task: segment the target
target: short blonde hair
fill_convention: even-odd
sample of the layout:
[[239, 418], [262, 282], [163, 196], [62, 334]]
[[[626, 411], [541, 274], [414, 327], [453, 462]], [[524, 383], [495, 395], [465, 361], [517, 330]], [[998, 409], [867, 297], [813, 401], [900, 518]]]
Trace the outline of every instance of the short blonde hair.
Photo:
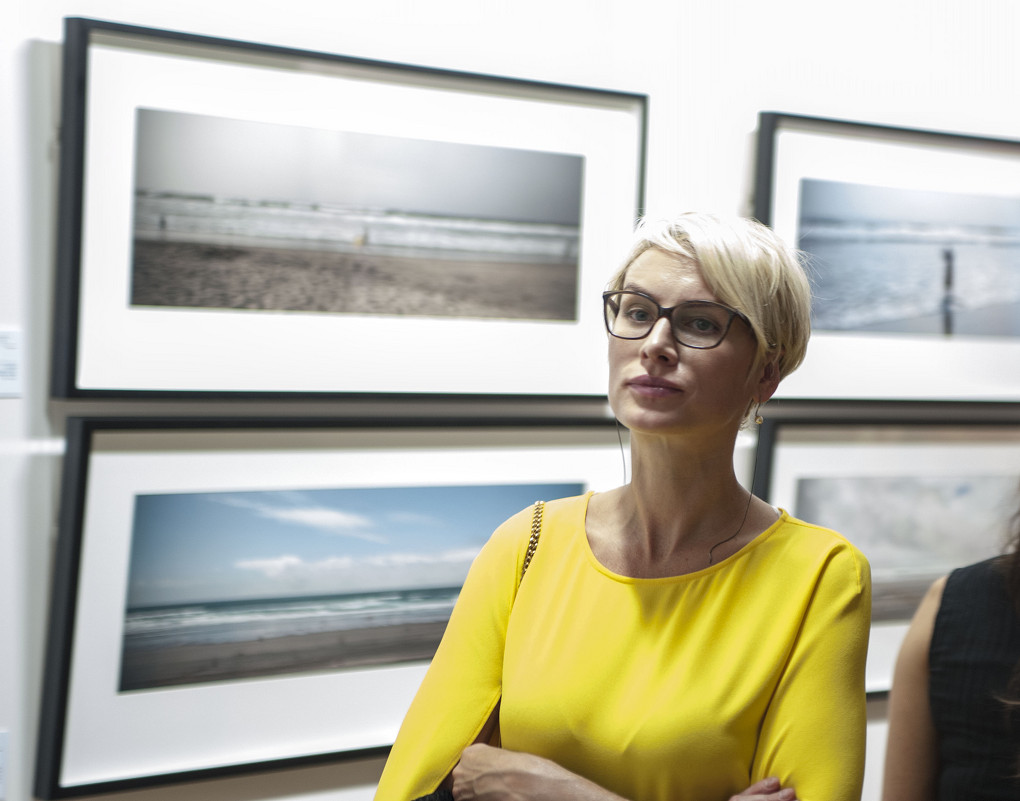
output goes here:
[[752, 219], [721, 217], [697, 213], [686, 213], [672, 219], [640, 221], [635, 231], [632, 247], [623, 265], [611, 279], [608, 289], [623, 289], [630, 265], [645, 251], [654, 248], [697, 264], [704, 279], [719, 301], [741, 312], [749, 320], [758, 344], [757, 364], [775, 361], [781, 379], [793, 372], [803, 361], [810, 335], [811, 291], [800, 253], [787, 245], [768, 227]]

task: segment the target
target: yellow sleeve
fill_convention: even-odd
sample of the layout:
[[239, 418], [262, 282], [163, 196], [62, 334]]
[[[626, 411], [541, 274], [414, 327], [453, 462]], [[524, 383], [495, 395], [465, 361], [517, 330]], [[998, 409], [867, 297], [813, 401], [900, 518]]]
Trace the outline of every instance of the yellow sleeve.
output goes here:
[[830, 553], [820, 573], [796, 640], [763, 722], [752, 772], [755, 781], [768, 776], [778, 776], [784, 786], [793, 786], [800, 801], [859, 801], [863, 784], [866, 724], [865, 666], [871, 618], [871, 586], [869, 565], [861, 553], [848, 544]]
[[382, 774], [375, 796], [376, 801], [409, 801], [434, 791], [456, 764], [464, 748], [474, 741], [501, 697], [502, 669], [506, 629], [527, 547], [532, 514], [531, 507], [515, 515], [499, 527], [479, 553], [471, 567], [439, 647], [402, 724]]

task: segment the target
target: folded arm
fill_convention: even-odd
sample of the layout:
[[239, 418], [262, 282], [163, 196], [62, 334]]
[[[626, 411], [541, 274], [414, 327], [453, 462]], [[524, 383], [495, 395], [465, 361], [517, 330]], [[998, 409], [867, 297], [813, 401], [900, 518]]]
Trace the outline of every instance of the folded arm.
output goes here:
[[[589, 801], [626, 801], [619, 796], [541, 757], [475, 744], [465, 750], [459, 763], [452, 773], [452, 788], [455, 801]], [[730, 801], [795, 801], [796, 795], [792, 788], [781, 788], [778, 779], [773, 777], [761, 781], [732, 796]], [[723, 801], [720, 799], [706, 799], [703, 801]]]

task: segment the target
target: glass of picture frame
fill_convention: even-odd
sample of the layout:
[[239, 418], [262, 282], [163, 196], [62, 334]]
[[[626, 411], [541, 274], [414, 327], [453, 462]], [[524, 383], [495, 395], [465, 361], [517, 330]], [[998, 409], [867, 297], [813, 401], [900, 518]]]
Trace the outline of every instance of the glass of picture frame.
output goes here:
[[814, 293], [813, 334], [804, 366], [782, 383], [776, 397], [837, 400], [1020, 401], [1020, 191], [1020, 141], [763, 111], [759, 116], [753, 215], [803, 252]]
[[468, 566], [498, 524], [536, 501], [610, 488], [621, 482], [621, 443], [612, 420], [434, 420], [414, 421], [211, 418], [70, 418], [37, 762], [36, 795], [43, 798], [83, 795], [250, 771], [385, 754], [434, 652]]
[[625, 250], [642, 203], [647, 99], [645, 95], [428, 68], [70, 17], [65, 30], [58, 241], [52, 392], [55, 397], [265, 397], [393, 395], [404, 397], [598, 397], [606, 392], [600, 293]]

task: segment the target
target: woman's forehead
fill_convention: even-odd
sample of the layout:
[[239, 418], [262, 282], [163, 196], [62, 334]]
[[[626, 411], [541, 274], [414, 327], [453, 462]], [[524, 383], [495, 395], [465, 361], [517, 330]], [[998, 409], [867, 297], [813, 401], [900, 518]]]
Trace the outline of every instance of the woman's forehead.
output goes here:
[[692, 260], [655, 249], [649, 249], [640, 254], [629, 266], [624, 277], [624, 288], [648, 292], [649, 294], [672, 293], [697, 293], [699, 299], [715, 300], [714, 295], [705, 280], [697, 263]]

